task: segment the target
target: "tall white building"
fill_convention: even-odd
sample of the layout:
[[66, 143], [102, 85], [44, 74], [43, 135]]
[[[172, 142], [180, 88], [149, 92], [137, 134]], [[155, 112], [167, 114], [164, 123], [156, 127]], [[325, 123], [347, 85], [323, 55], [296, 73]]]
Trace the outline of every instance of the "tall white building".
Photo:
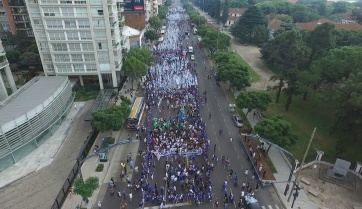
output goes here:
[[106, 83], [116, 88], [120, 80], [120, 76], [122, 63], [122, 49], [124, 46], [122, 35], [122, 31], [124, 23], [124, 18], [121, 14], [124, 4], [123, 0], [26, 0], [29, 15], [41, 58], [45, 75], [66, 75], [70, 77], [78, 77], [82, 85], [85, 80], [94, 81], [99, 81], [100, 88], [103, 89]]
[[17, 90], [16, 86], [11, 70], [9, 66], [9, 63], [6, 57], [6, 54], [4, 48], [3, 48], [1, 40], [0, 41], [0, 102], [8, 97], [7, 89], [3, 80], [3, 72], [5, 72], [7, 81], [13, 93]]

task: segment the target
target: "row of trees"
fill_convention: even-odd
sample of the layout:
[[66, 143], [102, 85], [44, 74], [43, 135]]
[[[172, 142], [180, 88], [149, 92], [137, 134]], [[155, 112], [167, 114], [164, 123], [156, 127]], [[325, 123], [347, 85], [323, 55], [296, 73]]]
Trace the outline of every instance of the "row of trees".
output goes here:
[[149, 27], [149, 28], [145, 33], [144, 35], [147, 40], [152, 41], [158, 40], [159, 36], [160, 29], [162, 28], [163, 22], [166, 17], [168, 10], [168, 6], [172, 5], [171, 4], [171, 1], [169, 0], [165, 2], [165, 6], [159, 6], [158, 11], [158, 15], [156, 16], [150, 17], [148, 21]]
[[192, 5], [185, 0], [182, 1], [185, 10], [189, 17], [190, 22], [196, 25], [198, 30], [198, 34], [202, 37], [201, 43], [205, 46], [210, 50], [211, 54], [214, 54], [217, 50], [222, 51], [227, 51], [228, 49], [231, 45], [231, 38], [217, 29], [207, 23], [207, 20], [202, 16], [194, 9]]
[[362, 47], [358, 46], [343, 46], [343, 42], [337, 42], [339, 34], [345, 32], [336, 31], [333, 24], [328, 23], [324, 23], [315, 28], [313, 31], [304, 31], [294, 28], [278, 32], [276, 37], [265, 44], [261, 49], [262, 57], [268, 65], [277, 71], [277, 74], [272, 78], [279, 82], [275, 88], [277, 92], [276, 102], [279, 102], [279, 98], [283, 94], [287, 97], [285, 109], [288, 111], [294, 95], [303, 95], [303, 100], [307, 100], [307, 97], [310, 92], [322, 91], [333, 91], [333, 96], [336, 106], [336, 112], [334, 120], [334, 124], [331, 130], [338, 136], [340, 141], [337, 147], [338, 154], [343, 153], [349, 142], [357, 141], [361, 132], [360, 128], [361, 122], [359, 117], [362, 113], [362, 93], [360, 84], [361, 80], [362, 51]]

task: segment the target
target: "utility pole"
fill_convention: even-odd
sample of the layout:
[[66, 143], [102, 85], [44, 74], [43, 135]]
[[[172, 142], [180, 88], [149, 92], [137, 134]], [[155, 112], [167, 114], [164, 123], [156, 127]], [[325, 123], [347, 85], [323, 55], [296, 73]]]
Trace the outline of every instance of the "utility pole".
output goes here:
[[298, 183], [299, 186], [298, 178], [299, 180], [299, 175], [303, 165], [304, 165], [305, 160], [309, 150], [315, 134], [317, 128], [315, 127], [312, 134], [310, 139], [306, 150], [303, 157], [302, 161], [300, 165], [300, 169], [297, 171], [294, 183], [288, 198], [287, 201], [289, 202], [291, 198], [292, 194], [295, 189], [296, 184]]

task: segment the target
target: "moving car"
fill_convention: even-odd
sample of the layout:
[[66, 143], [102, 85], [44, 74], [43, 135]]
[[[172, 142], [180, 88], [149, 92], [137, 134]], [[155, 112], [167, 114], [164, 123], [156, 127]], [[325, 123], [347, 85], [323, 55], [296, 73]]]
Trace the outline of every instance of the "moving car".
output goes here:
[[255, 196], [251, 194], [248, 194], [243, 197], [244, 201], [243, 201], [247, 209], [261, 209], [261, 207], [258, 201]]
[[192, 54], [190, 58], [193, 62], [195, 60], [195, 56], [193, 55]]
[[240, 128], [243, 127], [243, 122], [241, 117], [237, 115], [233, 115], [232, 118], [235, 125], [235, 126]]
[[193, 47], [191, 46], [188, 47], [188, 52], [191, 53], [193, 53]]

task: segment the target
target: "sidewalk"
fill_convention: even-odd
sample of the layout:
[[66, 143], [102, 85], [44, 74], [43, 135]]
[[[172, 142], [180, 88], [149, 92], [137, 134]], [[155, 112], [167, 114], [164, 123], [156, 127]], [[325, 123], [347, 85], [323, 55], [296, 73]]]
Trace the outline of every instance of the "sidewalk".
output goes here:
[[[112, 176], [116, 186], [115, 189], [115, 195], [118, 190], [122, 190], [123, 183], [124, 183], [126, 178], [123, 178], [123, 182], [119, 179], [119, 174], [121, 170], [120, 163], [126, 161], [126, 157], [128, 153], [132, 152], [132, 159], [136, 159], [138, 149], [139, 141], [133, 141], [133, 142], [123, 145], [118, 146], [111, 150], [107, 152], [108, 162], [103, 163], [104, 167], [103, 172], [95, 172], [96, 166], [100, 163], [98, 157], [92, 158], [84, 162], [81, 168], [82, 173], [84, 180], [91, 176], [97, 176], [99, 179], [100, 185], [94, 192], [88, 203], [85, 203], [82, 199], [80, 195], [70, 194], [65, 201], [62, 207], [64, 209], [71, 209], [75, 208], [79, 205], [81, 208], [85, 208], [89, 209], [98, 208], [97, 204], [100, 200], [103, 208], [107, 208], [106, 203], [102, 204], [105, 201], [109, 202], [109, 199], [105, 200], [108, 192], [108, 185]], [[110, 136], [115, 138], [115, 143], [116, 143], [127, 138], [128, 134], [133, 138], [135, 138], [135, 132], [130, 132], [125, 129], [122, 129], [118, 131], [112, 131]], [[121, 91], [121, 95], [125, 96], [132, 101], [135, 97], [135, 93], [133, 91], [133, 97], [131, 97], [129, 92], [126, 94], [126, 89], [131, 89], [131, 82], [126, 82], [123, 87]], [[111, 133], [107, 132], [105, 133], [100, 133], [95, 141], [89, 154], [92, 154], [94, 145], [100, 145], [102, 141], [103, 137], [109, 137]], [[127, 165], [128, 174], [127, 176], [132, 179], [133, 170]], [[109, 105], [113, 104], [114, 98], [112, 98]], [[121, 100], [119, 99], [116, 105], [120, 104]]]
[[[283, 204], [284, 208], [290, 208], [292, 204], [293, 200], [293, 195], [288, 203], [287, 201], [290, 191], [292, 187], [292, 184], [290, 184], [290, 188], [286, 197], [284, 193], [286, 186], [290, 173], [291, 168], [290, 163], [286, 161], [283, 153], [274, 147], [271, 147], [268, 154], [277, 171], [274, 175], [276, 182], [272, 184], [279, 198]], [[327, 208], [319, 205], [309, 200], [305, 190], [301, 189], [293, 207], [299, 209], [327, 209]], [[259, 120], [255, 117], [253, 117], [252, 110], [247, 116], [248, 121], [253, 128]], [[247, 109], [243, 109], [244, 113], [246, 113]], [[295, 177], [293, 174], [292, 181]]]

